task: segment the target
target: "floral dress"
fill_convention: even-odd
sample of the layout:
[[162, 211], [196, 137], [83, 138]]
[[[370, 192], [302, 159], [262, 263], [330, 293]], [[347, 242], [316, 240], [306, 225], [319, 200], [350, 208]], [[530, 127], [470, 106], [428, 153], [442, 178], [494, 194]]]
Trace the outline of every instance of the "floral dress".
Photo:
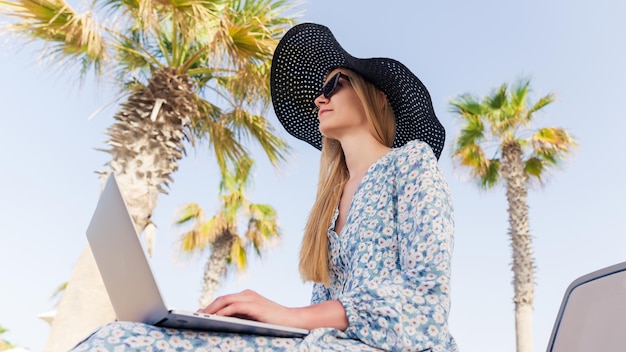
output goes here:
[[344, 306], [349, 324], [345, 331], [329, 328], [314, 329], [305, 338], [284, 338], [172, 329], [131, 322], [114, 322], [100, 328], [71, 351], [330, 351], [459, 351], [449, 331], [447, 322], [450, 305], [450, 266], [453, 243], [453, 210], [448, 188], [434, 154], [426, 143], [413, 141], [400, 148], [393, 149], [372, 165], [364, 176], [353, 197], [346, 223], [340, 234], [335, 233], [334, 224], [338, 215], [338, 208], [328, 232], [330, 257], [331, 283], [328, 287], [318, 284], [313, 285], [312, 304], [328, 300], [339, 300]]

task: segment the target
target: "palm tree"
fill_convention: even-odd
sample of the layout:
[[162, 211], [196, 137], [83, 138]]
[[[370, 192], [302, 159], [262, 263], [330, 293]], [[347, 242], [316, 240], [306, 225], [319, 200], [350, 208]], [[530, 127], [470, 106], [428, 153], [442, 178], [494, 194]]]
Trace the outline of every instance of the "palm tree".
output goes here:
[[[204, 210], [197, 203], [189, 203], [183, 207], [176, 223], [180, 225], [187, 224], [193, 224], [192, 228], [181, 236], [181, 252], [186, 253], [203, 252], [210, 248], [210, 256], [205, 265], [203, 280], [203, 286], [199, 302], [201, 307], [208, 305], [212, 300], [222, 277], [226, 275], [228, 266], [234, 266], [239, 272], [247, 268], [247, 249], [254, 248], [257, 255], [261, 256], [261, 250], [267, 242], [280, 236], [280, 229], [278, 224], [276, 211], [270, 205], [250, 203], [245, 194], [245, 190], [249, 182], [250, 173], [253, 163], [251, 159], [243, 158], [234, 167], [234, 172], [228, 169], [223, 170], [219, 193], [221, 206], [220, 210], [210, 218], [205, 220]], [[241, 217], [247, 219], [244, 235], [240, 235], [238, 224]]]
[[[285, 0], [110, 0], [92, 1], [89, 9], [79, 14], [64, 0], [0, 0], [4, 15], [13, 20], [7, 29], [27, 40], [44, 43], [44, 57], [67, 68], [78, 68], [82, 79], [91, 72], [100, 79], [111, 79], [126, 98], [114, 116], [115, 121], [108, 131], [107, 151], [111, 156], [107, 170], [100, 171], [103, 184], [110, 171], [116, 174], [139, 233], [144, 233], [149, 249], [154, 238], [155, 228], [150, 219], [161, 193], [166, 193], [179, 161], [186, 153], [185, 147], [203, 140], [214, 153], [221, 170], [228, 163], [250, 156], [244, 140], [257, 141], [274, 166], [284, 161], [289, 149], [262, 114], [269, 105], [269, 71], [273, 50], [279, 39], [294, 20], [281, 14], [290, 8]], [[59, 304], [47, 346], [48, 350], [66, 350], [101, 323], [113, 320], [114, 316], [90, 251], [87, 246], [80, 256], [66, 290]]]
[[529, 105], [530, 80], [520, 80], [509, 89], [506, 83], [481, 100], [469, 94], [463, 94], [450, 102], [451, 111], [459, 117], [462, 122], [462, 129], [454, 145], [453, 158], [459, 165], [468, 168], [472, 177], [477, 181], [480, 188], [490, 189], [504, 180], [508, 204], [509, 230], [513, 255], [514, 294], [516, 337], [516, 347], [518, 352], [532, 352], [532, 314], [534, 295], [534, 273], [535, 267], [529, 225], [527, 196], [529, 187], [533, 181], [541, 185], [550, 168], [558, 166], [577, 144], [564, 128], [546, 127], [531, 131], [530, 126], [536, 113], [554, 101], [554, 94], [549, 94], [540, 98], [534, 105]]

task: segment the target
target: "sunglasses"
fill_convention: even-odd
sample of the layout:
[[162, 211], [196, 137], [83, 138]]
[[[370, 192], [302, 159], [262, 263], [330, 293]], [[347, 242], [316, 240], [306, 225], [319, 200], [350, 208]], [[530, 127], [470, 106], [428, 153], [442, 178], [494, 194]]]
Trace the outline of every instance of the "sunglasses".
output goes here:
[[337, 91], [340, 78], [343, 78], [349, 81], [350, 81], [350, 77], [340, 72], [339, 72], [334, 75], [331, 78], [321, 89], [320, 93], [318, 95], [322, 95], [327, 99], [328, 99]]

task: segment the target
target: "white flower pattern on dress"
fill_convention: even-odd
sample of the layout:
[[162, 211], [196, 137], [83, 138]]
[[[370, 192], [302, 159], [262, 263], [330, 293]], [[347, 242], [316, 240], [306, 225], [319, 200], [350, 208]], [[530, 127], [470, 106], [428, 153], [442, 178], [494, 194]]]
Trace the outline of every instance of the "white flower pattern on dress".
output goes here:
[[364, 176], [353, 197], [345, 226], [340, 234], [334, 233], [334, 224], [338, 215], [338, 207], [328, 230], [331, 282], [328, 288], [318, 283], [313, 286], [311, 304], [329, 300], [339, 300], [345, 308], [350, 326], [344, 331], [328, 328], [314, 329], [306, 338], [283, 338], [169, 329], [131, 322], [118, 322], [104, 325], [72, 351], [116, 350], [133, 351], [307, 351], [420, 351], [457, 352], [457, 346], [448, 329], [447, 320], [450, 307], [450, 265], [454, 231], [452, 203], [448, 188], [433, 152], [425, 142], [413, 141], [400, 148], [395, 148], [372, 165]]

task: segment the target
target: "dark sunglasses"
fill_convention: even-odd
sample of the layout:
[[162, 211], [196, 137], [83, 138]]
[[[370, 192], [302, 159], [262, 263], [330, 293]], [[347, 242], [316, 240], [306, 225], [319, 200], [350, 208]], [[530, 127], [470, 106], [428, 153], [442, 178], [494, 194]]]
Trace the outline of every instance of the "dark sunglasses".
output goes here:
[[334, 75], [331, 78], [321, 89], [321, 90], [318, 96], [322, 95], [327, 99], [328, 99], [337, 91], [338, 85], [340, 78], [343, 78], [349, 81], [350, 81], [350, 77], [340, 72], [339, 72]]

